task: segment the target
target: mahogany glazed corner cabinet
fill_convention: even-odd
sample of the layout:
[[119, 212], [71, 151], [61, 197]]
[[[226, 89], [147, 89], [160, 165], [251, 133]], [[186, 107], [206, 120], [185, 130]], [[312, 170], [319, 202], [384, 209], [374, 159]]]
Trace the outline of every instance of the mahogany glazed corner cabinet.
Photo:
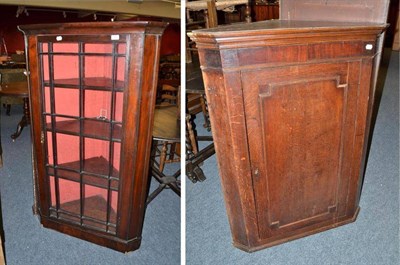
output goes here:
[[370, 125], [374, 87], [373, 73], [376, 67], [376, 54], [381, 51], [377, 41], [387, 24], [283, 20], [274, 20], [245, 24], [239, 24], [195, 31], [191, 35], [198, 48], [220, 174], [233, 241], [235, 246], [246, 251], [253, 251], [312, 234], [354, 221], [359, 211], [359, 200], [366, 154], [368, 133]]
[[139, 248], [140, 244], [148, 187], [148, 167], [150, 151], [161, 35], [166, 25], [158, 22], [98, 22], [94, 23], [79, 23], [28, 25], [18, 27], [24, 33], [29, 66], [30, 103], [31, 107], [34, 167], [35, 208], [43, 226], [104, 246], [123, 252], [127, 252]]

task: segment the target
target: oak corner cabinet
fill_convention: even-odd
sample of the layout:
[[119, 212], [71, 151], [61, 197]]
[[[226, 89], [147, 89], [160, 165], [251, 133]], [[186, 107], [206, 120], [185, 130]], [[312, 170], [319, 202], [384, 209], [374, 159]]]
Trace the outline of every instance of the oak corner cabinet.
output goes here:
[[140, 247], [148, 186], [148, 166], [150, 152], [161, 36], [166, 24], [158, 22], [98, 22], [94, 23], [75, 23], [30, 25], [18, 26], [24, 34], [29, 66], [29, 75], [34, 164], [35, 206], [43, 226], [104, 246], [123, 252], [135, 250]]
[[245, 24], [240, 24], [192, 32], [191, 37], [198, 47], [221, 181], [234, 245], [243, 250], [251, 252], [352, 222], [356, 219], [359, 209], [359, 200], [365, 162], [368, 132], [370, 125], [374, 87], [373, 70], [377, 67], [375, 59], [380, 50], [377, 40], [385, 29], [387, 24], [329, 22], [317, 21], [274, 20]]

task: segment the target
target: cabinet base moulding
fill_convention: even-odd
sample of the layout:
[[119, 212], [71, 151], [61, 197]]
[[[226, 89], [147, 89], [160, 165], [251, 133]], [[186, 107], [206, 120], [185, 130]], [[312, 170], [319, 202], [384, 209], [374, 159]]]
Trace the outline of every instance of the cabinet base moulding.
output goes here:
[[247, 246], [240, 243], [234, 242], [232, 243], [234, 247], [244, 251], [250, 253], [263, 249], [271, 247], [285, 243], [294, 240], [301, 238], [331, 229], [354, 222], [356, 220], [360, 210], [360, 207], [358, 207], [355, 212], [353, 216], [349, 217], [344, 217], [343, 220], [336, 222], [334, 220], [327, 222], [327, 224], [321, 227], [321, 223], [318, 223], [312, 226], [309, 226], [303, 229], [305, 231], [298, 230], [294, 232], [297, 234], [289, 235], [281, 235], [280, 237], [270, 238], [266, 241], [267, 240], [260, 240], [259, 245], [255, 246]]
[[40, 217], [42, 226], [77, 238], [109, 248], [113, 249], [117, 251], [125, 253], [128, 252], [133, 251], [139, 248], [141, 244], [141, 238], [136, 238], [129, 240], [123, 240], [119, 238], [99, 232], [97, 233], [92, 230], [88, 231], [82, 230], [81, 226], [71, 224], [67, 224], [64, 222], [57, 222], [56, 220], [50, 219], [44, 217]]

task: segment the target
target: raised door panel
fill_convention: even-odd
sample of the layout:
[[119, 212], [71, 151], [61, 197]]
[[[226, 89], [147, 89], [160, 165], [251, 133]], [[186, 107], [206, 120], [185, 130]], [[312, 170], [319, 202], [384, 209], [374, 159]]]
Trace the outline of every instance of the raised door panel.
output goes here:
[[346, 197], [338, 193], [347, 193], [347, 183], [343, 173], [344, 169], [350, 166], [343, 163], [345, 149], [343, 145], [350, 142], [345, 137], [353, 137], [345, 133], [351, 131], [356, 117], [353, 109], [348, 106], [357, 102], [358, 74], [348, 74], [349, 68], [357, 72], [357, 63], [350, 64], [346, 63], [328, 64], [318, 65], [308, 65], [289, 67], [268, 68], [261, 70], [242, 72], [242, 79], [246, 122], [257, 212], [259, 236], [262, 239], [320, 223], [333, 221], [335, 217], [340, 216], [345, 212]]

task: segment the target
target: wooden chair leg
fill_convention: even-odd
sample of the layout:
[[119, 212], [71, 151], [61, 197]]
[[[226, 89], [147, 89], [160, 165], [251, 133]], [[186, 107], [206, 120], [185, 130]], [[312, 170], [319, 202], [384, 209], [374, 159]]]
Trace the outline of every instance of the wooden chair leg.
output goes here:
[[200, 100], [202, 111], [204, 118], [204, 122], [203, 127], [208, 129], [206, 130], [210, 131], [211, 129], [210, 122], [208, 113], [207, 104], [205, 97], [205, 95], [201, 95], [203, 96], [200, 99]]
[[187, 133], [189, 138], [190, 144], [191, 142], [192, 152], [195, 154], [199, 153], [198, 152], [198, 150], [196, 142], [196, 138], [194, 133], [191, 119], [191, 115], [189, 113], [186, 117], [186, 125]]
[[167, 144], [168, 143], [164, 142], [162, 147], [160, 155], [160, 159], [159, 168], [160, 172], [164, 172], [163, 171], [165, 164], [166, 157], [167, 153]]
[[169, 160], [172, 160], [170, 161], [174, 160], [175, 155], [176, 143], [171, 143], [170, 147], [169, 156]]

